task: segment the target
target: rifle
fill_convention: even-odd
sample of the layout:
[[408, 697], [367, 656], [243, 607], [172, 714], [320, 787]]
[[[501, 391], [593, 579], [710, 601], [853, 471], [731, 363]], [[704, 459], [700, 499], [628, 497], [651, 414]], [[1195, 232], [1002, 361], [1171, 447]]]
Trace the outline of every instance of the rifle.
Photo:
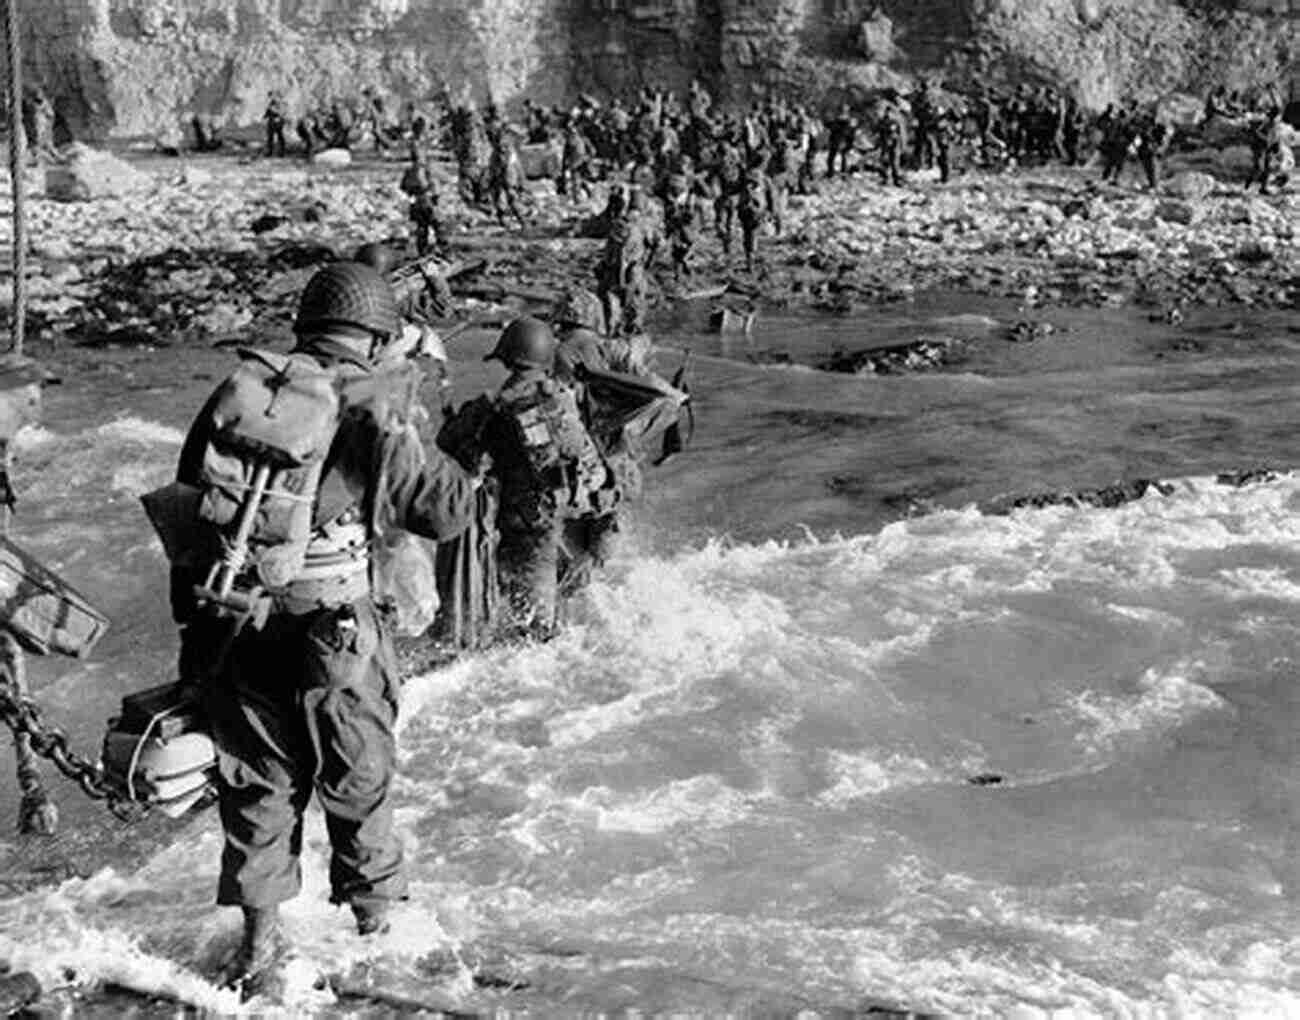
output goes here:
[[[435, 254], [427, 254], [399, 267], [390, 274], [390, 281], [400, 308], [411, 308], [425, 291], [435, 295], [440, 281], [444, 283], [461, 276], [479, 271], [487, 265], [486, 260], [458, 261], [446, 262]], [[450, 296], [448, 285], [446, 297]]]

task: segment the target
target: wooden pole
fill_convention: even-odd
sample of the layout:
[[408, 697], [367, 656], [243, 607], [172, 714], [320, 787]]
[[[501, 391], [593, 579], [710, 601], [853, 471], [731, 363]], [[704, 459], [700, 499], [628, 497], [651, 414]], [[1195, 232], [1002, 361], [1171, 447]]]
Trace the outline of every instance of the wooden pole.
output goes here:
[[23, 354], [25, 332], [27, 235], [26, 230], [25, 186], [26, 138], [23, 122], [22, 57], [17, 12], [17, 0], [5, 0], [4, 18], [9, 76], [9, 102], [10, 168], [13, 197], [13, 301], [11, 317], [11, 352]]
[[[9, 165], [12, 187], [13, 243], [13, 296], [11, 316], [11, 353], [23, 355], [25, 332], [27, 242], [25, 196], [26, 137], [23, 121], [22, 57], [16, 0], [4, 0], [4, 26], [8, 67], [9, 113]], [[44, 789], [29, 738], [15, 734], [14, 741], [17, 763], [17, 775], [22, 798], [18, 828], [25, 833], [52, 834], [57, 824], [57, 812]], [[23, 653], [16, 641], [7, 631], [0, 635], [0, 657], [9, 671], [20, 694], [26, 695], [29, 689]], [[0, 508], [0, 534], [8, 535], [12, 511], [9, 499], [10, 450], [6, 441], [0, 453], [0, 469], [5, 479], [5, 505]]]

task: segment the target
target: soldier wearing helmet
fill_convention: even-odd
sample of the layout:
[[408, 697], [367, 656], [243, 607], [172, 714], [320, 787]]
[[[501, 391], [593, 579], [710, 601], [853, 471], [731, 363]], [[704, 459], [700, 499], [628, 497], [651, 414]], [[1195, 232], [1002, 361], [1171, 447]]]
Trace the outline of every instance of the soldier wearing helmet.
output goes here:
[[[361, 935], [383, 930], [389, 904], [405, 897], [401, 844], [393, 828], [394, 727], [400, 683], [380, 591], [387, 587], [383, 563], [372, 554], [383, 535], [400, 529], [439, 541], [456, 535], [469, 524], [476, 480], [437, 450], [426, 451], [411, 430], [393, 427], [383, 406], [386, 388], [372, 378], [401, 325], [392, 289], [378, 271], [354, 262], [328, 265], [311, 278], [301, 296], [294, 328], [298, 344], [288, 356], [248, 351], [244, 365], [216, 390], [192, 425], [181, 453], [177, 485], [198, 494], [194, 535], [201, 535], [214, 472], [242, 471], [240, 460], [266, 454], [229, 443], [230, 405], [239, 401], [238, 380], [262, 379], [286, 413], [265, 417], [285, 433], [265, 441], [274, 449], [306, 430], [309, 416], [295, 417], [310, 383], [330, 397], [329, 414], [310, 418], [322, 457], [313, 484], [293, 491], [292, 506], [310, 505], [310, 515], [297, 514], [306, 536], [297, 567], [272, 583], [258, 563], [250, 578], [241, 573], [233, 587], [261, 610], [234, 617], [211, 598], [210, 542], [199, 542], [172, 562], [171, 599], [181, 634], [181, 681], [197, 686], [218, 752], [220, 815], [225, 838], [216, 901], [244, 910], [243, 941], [221, 975], [224, 982], [251, 995], [265, 990], [284, 952], [277, 907], [299, 893], [302, 815], [314, 791], [325, 813], [331, 848], [331, 901], [350, 906]], [[268, 403], [256, 392], [249, 405]]]
[[499, 360], [510, 373], [498, 394], [470, 402], [444, 424], [437, 442], [464, 465], [477, 465], [487, 455], [491, 464], [489, 477], [499, 486], [499, 571], [513, 632], [545, 640], [553, 635], [558, 621], [558, 579], [560, 547], [565, 521], [605, 510], [619, 500], [613, 480], [582, 420], [574, 392], [554, 377], [557, 341], [550, 327], [536, 318], [523, 317], [510, 322], [485, 360]]
[[428, 356], [439, 362], [445, 375], [446, 355], [441, 340], [431, 326], [431, 321], [449, 318], [453, 311], [453, 296], [447, 279], [427, 260], [420, 259], [410, 266], [399, 269], [395, 252], [389, 246], [379, 243], [367, 243], [358, 248], [354, 256], [356, 262], [373, 268], [388, 280], [393, 289], [399, 313], [403, 321], [402, 343], [393, 348], [411, 356]]
[[597, 267], [597, 289], [603, 304], [608, 331], [613, 335], [634, 334], [643, 332], [647, 310], [647, 269], [658, 243], [657, 231], [649, 216], [643, 192], [632, 191], [624, 207], [611, 196], [608, 231], [601, 260]]
[[563, 380], [570, 383], [575, 380], [579, 365], [591, 370], [604, 371], [609, 369], [604, 337], [604, 312], [599, 298], [590, 290], [574, 287], [564, 293], [553, 311], [551, 320], [557, 334], [556, 373]]

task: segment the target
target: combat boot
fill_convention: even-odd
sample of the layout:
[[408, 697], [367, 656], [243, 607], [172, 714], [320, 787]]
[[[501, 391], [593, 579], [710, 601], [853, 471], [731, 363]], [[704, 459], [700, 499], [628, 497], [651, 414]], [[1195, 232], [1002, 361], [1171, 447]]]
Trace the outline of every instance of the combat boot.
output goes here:
[[352, 902], [351, 907], [356, 923], [358, 933], [362, 936], [379, 935], [387, 933], [391, 927], [388, 916], [389, 910], [389, 903], [384, 900], [365, 900]]
[[243, 907], [244, 923], [242, 942], [235, 954], [222, 970], [217, 983], [222, 987], [239, 990], [245, 1000], [265, 993], [286, 951], [286, 943], [281, 926], [278, 907], [247, 907]]

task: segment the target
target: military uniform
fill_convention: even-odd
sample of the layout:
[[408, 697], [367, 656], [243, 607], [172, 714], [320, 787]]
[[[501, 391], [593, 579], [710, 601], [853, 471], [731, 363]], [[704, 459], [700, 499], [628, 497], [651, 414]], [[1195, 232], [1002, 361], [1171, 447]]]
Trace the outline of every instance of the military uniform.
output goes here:
[[730, 253], [734, 224], [739, 204], [743, 173], [742, 157], [738, 147], [729, 139], [721, 144], [717, 151], [717, 163], [714, 171], [715, 181], [715, 227], [725, 255]]
[[940, 174], [940, 182], [947, 183], [951, 178], [951, 151], [954, 126], [951, 114], [946, 110], [937, 110], [930, 128], [931, 145], [935, 162]]
[[752, 166], [747, 171], [742, 183], [738, 211], [738, 216], [742, 231], [742, 239], [747, 271], [753, 271], [756, 252], [758, 234], [769, 213], [768, 200], [770, 186], [767, 176], [759, 166]]
[[828, 141], [827, 152], [827, 177], [834, 177], [836, 170], [836, 157], [840, 160], [839, 168], [841, 173], [847, 173], [849, 169], [849, 157], [854, 147], [857, 124], [847, 105], [844, 105], [836, 116], [830, 119], [827, 126]]
[[[436, 540], [453, 536], [468, 525], [473, 501], [473, 479], [440, 453], [428, 456], [410, 429], [395, 429], [383, 404], [384, 386], [368, 382], [373, 360], [366, 353], [400, 330], [391, 290], [374, 269], [341, 262], [318, 273], [305, 289], [297, 321], [298, 354], [330, 373], [343, 389], [342, 413], [310, 511], [311, 534], [300, 572], [263, 593], [269, 613], [263, 625], [236, 626], [205, 606], [202, 590], [204, 552], [172, 564], [172, 605], [176, 620], [183, 625], [181, 679], [199, 685], [218, 751], [220, 815], [225, 837], [217, 902], [245, 908], [245, 941], [227, 973], [229, 981], [248, 979], [270, 963], [277, 905], [299, 893], [303, 813], [314, 790], [325, 813], [331, 848], [331, 901], [352, 905], [362, 934], [377, 928], [386, 904], [405, 895], [401, 847], [392, 825], [391, 785], [396, 762], [394, 731], [400, 682], [386, 621], [374, 594], [387, 584], [370, 552], [379, 535], [389, 529], [407, 530]], [[177, 470], [178, 482], [202, 489], [208, 476], [208, 449], [219, 448], [214, 410], [227, 386], [215, 392], [188, 433]]]
[[29, 158], [37, 164], [41, 164], [55, 155], [54, 137], [54, 124], [55, 112], [50, 101], [43, 90], [37, 89], [31, 92], [24, 92], [22, 106], [22, 119], [29, 147]]
[[903, 131], [902, 114], [894, 104], [886, 101], [880, 105], [876, 127], [876, 138], [882, 183], [886, 185], [900, 186], [904, 183], [901, 166], [901, 156], [903, 141]]
[[1267, 194], [1274, 177], [1278, 175], [1283, 159], [1284, 138], [1282, 132], [1282, 121], [1279, 113], [1275, 111], [1251, 130], [1252, 169], [1244, 187], [1248, 190], [1253, 183], [1259, 183], [1261, 194]]
[[495, 214], [499, 222], [504, 225], [507, 211], [515, 218], [521, 228], [527, 225], [518, 205], [517, 194], [523, 187], [522, 175], [516, 154], [503, 129], [499, 129], [493, 133], [488, 169], [488, 188]]
[[321, 133], [321, 129], [316, 115], [309, 111], [296, 122], [296, 133], [302, 145], [304, 156], [310, 159], [314, 152]]
[[350, 147], [352, 141], [353, 117], [352, 112], [340, 102], [333, 102], [323, 124], [328, 147], [346, 149]]
[[646, 265], [647, 261], [647, 242], [646, 225], [642, 217], [630, 210], [625, 210], [615, 216], [610, 225], [598, 278], [598, 291], [606, 309], [606, 317], [611, 333], [640, 332], [644, 327], [647, 297]]
[[1101, 135], [1100, 148], [1103, 162], [1102, 171], [1102, 183], [1119, 183], [1120, 176], [1136, 137], [1136, 128], [1125, 111], [1108, 107], [1099, 120], [1099, 127]]
[[568, 196], [575, 199], [585, 197], [589, 191], [587, 183], [590, 177], [590, 169], [592, 154], [590, 144], [576, 124], [571, 124], [565, 129], [560, 171], [556, 184], [557, 194]]
[[1137, 155], [1147, 180], [1147, 185], [1150, 190], [1155, 190], [1159, 184], [1163, 158], [1172, 138], [1172, 129], [1154, 115], [1150, 115], [1140, 125], [1137, 135]]
[[776, 235], [780, 236], [784, 233], [791, 175], [795, 172], [799, 154], [796, 150], [795, 142], [783, 132], [776, 132], [775, 143], [767, 166], [769, 190], [768, 204], [773, 220]]
[[431, 251], [430, 236], [440, 249], [446, 245], [446, 230], [438, 210], [438, 197], [426, 165], [417, 157], [404, 173], [400, 185], [402, 191], [410, 197], [409, 216], [415, 231], [415, 245], [418, 254], [422, 256]]
[[[553, 377], [555, 340], [548, 327], [534, 319], [521, 319], [508, 326], [489, 359], [503, 359], [512, 372], [497, 395], [472, 402], [444, 424], [437, 442], [464, 464], [474, 464], [485, 453], [491, 458], [490, 478], [498, 485], [498, 563], [503, 591], [514, 631], [543, 639], [553, 636], [557, 624], [560, 548], [565, 522], [591, 512], [598, 493], [612, 481], [582, 421], [574, 391]], [[516, 341], [532, 346], [521, 354]]]
[[927, 81], [912, 100], [912, 105], [916, 128], [915, 133], [913, 158], [918, 167], [927, 168], [935, 164], [938, 155], [937, 150], [938, 142], [937, 131], [940, 114], [932, 87]]
[[265, 154], [269, 157], [284, 157], [287, 149], [285, 135], [286, 118], [282, 99], [277, 95], [273, 95], [269, 98], [264, 117], [266, 128], [266, 143]]
[[670, 191], [665, 204], [665, 232], [668, 241], [674, 276], [679, 281], [690, 272], [691, 257], [698, 239], [698, 218], [689, 180], [683, 176], [675, 176], [670, 183]]
[[487, 168], [491, 150], [481, 118], [475, 108], [461, 107], [454, 111], [452, 122], [453, 143], [457, 158], [460, 193], [466, 204], [482, 202], [486, 198]]

